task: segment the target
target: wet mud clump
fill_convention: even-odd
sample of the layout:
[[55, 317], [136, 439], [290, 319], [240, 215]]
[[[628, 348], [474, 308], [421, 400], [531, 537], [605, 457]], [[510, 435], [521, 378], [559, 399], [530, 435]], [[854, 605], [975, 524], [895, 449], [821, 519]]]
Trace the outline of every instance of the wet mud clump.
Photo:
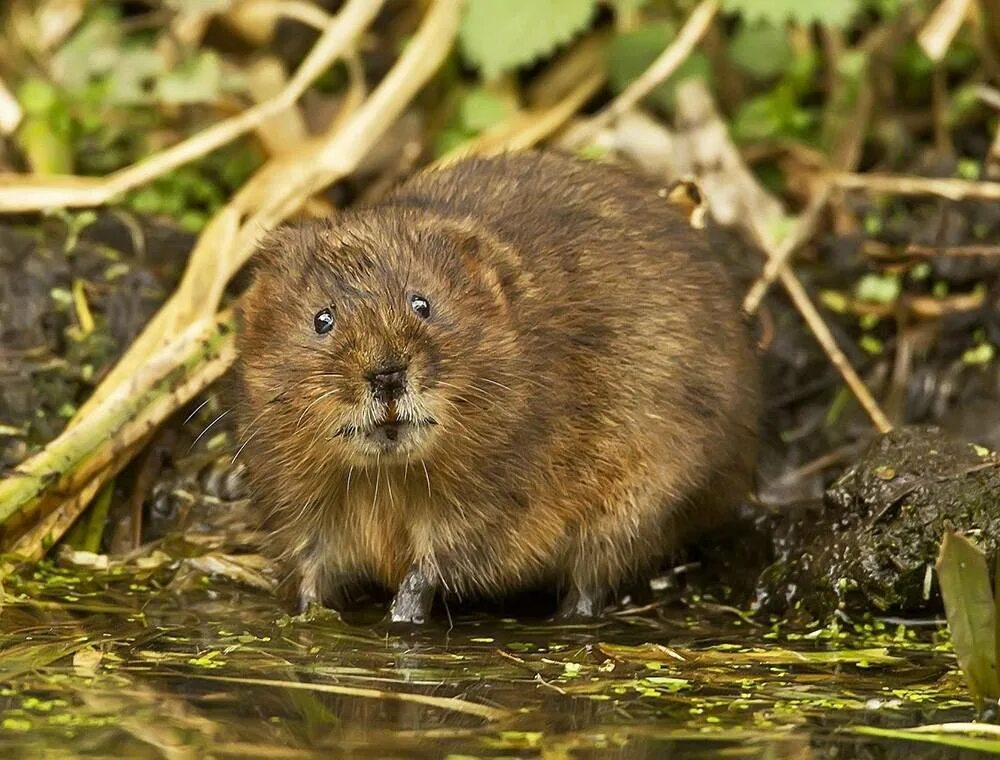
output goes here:
[[1000, 458], [988, 449], [953, 438], [934, 427], [902, 428], [876, 439], [854, 465], [850, 466], [825, 493], [822, 505], [777, 518], [772, 537], [777, 560], [761, 573], [758, 583], [756, 605], [763, 610], [781, 612], [796, 609], [823, 617], [837, 610], [912, 612], [938, 610], [941, 604], [933, 566], [943, 532], [956, 529], [975, 539], [990, 557], [995, 557], [1000, 531]]

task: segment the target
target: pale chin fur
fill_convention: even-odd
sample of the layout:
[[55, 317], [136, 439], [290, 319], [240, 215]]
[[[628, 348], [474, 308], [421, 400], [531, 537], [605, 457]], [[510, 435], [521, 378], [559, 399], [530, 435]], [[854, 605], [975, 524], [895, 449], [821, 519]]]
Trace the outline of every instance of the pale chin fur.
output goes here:
[[354, 464], [364, 464], [376, 460], [388, 463], [397, 459], [402, 462], [419, 458], [421, 453], [426, 451], [436, 433], [438, 421], [411, 393], [407, 393], [395, 403], [395, 423], [386, 424], [390, 413], [390, 405], [373, 399], [348, 422], [337, 430], [336, 435], [344, 444], [349, 451]]

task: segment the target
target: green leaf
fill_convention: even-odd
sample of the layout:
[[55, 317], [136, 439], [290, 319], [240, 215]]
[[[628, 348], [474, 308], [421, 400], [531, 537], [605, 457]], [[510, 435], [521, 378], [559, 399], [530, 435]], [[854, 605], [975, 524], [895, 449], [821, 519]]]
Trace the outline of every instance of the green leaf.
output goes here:
[[[612, 88], [616, 93], [622, 91], [635, 79], [644, 72], [672, 41], [676, 34], [676, 26], [669, 22], [659, 21], [646, 24], [635, 30], [620, 34], [613, 39], [609, 47], [607, 58], [608, 77]], [[655, 107], [668, 110], [672, 108], [677, 83], [691, 76], [710, 78], [711, 68], [708, 59], [701, 53], [695, 52], [684, 61], [671, 77], [655, 88], [646, 98], [647, 103]]]
[[34, 173], [46, 175], [61, 174], [71, 174], [73, 170], [73, 150], [64, 138], [53, 128], [49, 119], [37, 117], [28, 117], [22, 124], [16, 134], [16, 141]]
[[158, 99], [163, 103], [179, 104], [203, 102], [214, 100], [219, 93], [221, 80], [221, 66], [217, 54], [205, 50], [164, 76], [157, 82], [156, 93]]
[[481, 70], [484, 77], [490, 79], [501, 73], [530, 63], [549, 54], [589, 26], [596, 10], [597, 0], [468, 0], [460, 31], [461, 48], [466, 59]]
[[856, 726], [849, 729], [853, 733], [890, 739], [904, 740], [970, 750], [993, 754], [1000, 754], [1000, 740], [977, 734], [972, 730], [965, 732], [947, 731], [929, 732], [920, 727], [913, 729], [892, 729], [873, 726]]
[[769, 92], [749, 99], [742, 105], [733, 118], [732, 128], [734, 136], [738, 142], [743, 142], [767, 139], [783, 136], [798, 138], [803, 138], [815, 122], [814, 114], [800, 106], [794, 89], [789, 83], [782, 83]]
[[859, 346], [867, 353], [874, 355], [880, 355], [884, 350], [884, 346], [883, 342], [873, 335], [865, 334], [859, 338]]
[[466, 93], [459, 104], [459, 121], [470, 132], [479, 133], [501, 122], [513, 113], [513, 109], [510, 103], [495, 93], [483, 88], [475, 88]]
[[752, 25], [742, 25], [731, 41], [729, 54], [733, 62], [757, 78], [764, 79], [776, 76], [784, 72], [792, 60], [792, 51], [788, 39], [788, 34], [785, 28], [765, 23], [757, 23]]
[[984, 554], [974, 543], [958, 533], [950, 532], [945, 534], [937, 561], [936, 567], [955, 654], [973, 697], [981, 705], [983, 700], [1000, 697], [1000, 679], [997, 672], [997, 640], [995, 604], [990, 586], [990, 576]]
[[883, 304], [891, 304], [896, 301], [901, 291], [901, 284], [898, 276], [890, 275], [866, 274], [858, 282], [855, 287], [855, 296], [860, 300], [865, 302]]
[[978, 344], [974, 347], [966, 350], [962, 355], [962, 359], [964, 363], [972, 365], [984, 365], [989, 363], [994, 357], [996, 352], [994, 346], [988, 342], [983, 342]]
[[42, 79], [28, 78], [18, 87], [17, 99], [28, 116], [45, 116], [57, 105], [59, 98], [58, 90]]
[[779, 25], [790, 21], [800, 24], [809, 24], [815, 22], [823, 25], [836, 26], [846, 26], [861, 7], [859, 0], [822, 0], [822, 2], [812, 2], [800, 0], [723, 0], [723, 6], [725, 10], [742, 14], [747, 21], [752, 22], [762, 21], [774, 25]]
[[616, 14], [625, 14], [634, 12], [648, 5], [649, 0], [609, 0], [609, 3]]
[[124, 104], [146, 103], [150, 100], [153, 80], [164, 72], [165, 66], [164, 58], [150, 48], [134, 47], [123, 50], [118, 64], [108, 77], [108, 100], [113, 103]]
[[70, 90], [81, 90], [93, 77], [111, 71], [118, 62], [120, 51], [121, 27], [116, 13], [106, 9], [100, 9], [90, 17], [58, 51], [53, 57], [51, 70], [57, 83]]

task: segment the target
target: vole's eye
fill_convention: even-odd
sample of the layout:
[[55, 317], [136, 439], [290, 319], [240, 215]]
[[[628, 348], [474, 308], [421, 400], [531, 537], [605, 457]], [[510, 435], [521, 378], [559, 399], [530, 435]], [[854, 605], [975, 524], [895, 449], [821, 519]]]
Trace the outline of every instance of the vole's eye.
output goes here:
[[418, 294], [413, 294], [410, 298], [410, 304], [415, 313], [419, 315], [423, 319], [428, 319], [431, 314], [431, 309], [429, 300]]
[[334, 314], [331, 308], [327, 307], [316, 313], [314, 317], [314, 328], [317, 334], [327, 334], [334, 326], [335, 322]]

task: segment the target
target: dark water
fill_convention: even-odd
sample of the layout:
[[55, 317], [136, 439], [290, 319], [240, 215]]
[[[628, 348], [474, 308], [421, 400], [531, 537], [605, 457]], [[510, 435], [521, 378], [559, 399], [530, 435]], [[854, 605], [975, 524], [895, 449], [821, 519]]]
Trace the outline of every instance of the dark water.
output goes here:
[[758, 757], [762, 758], [964, 756], [958, 748], [857, 734], [856, 726], [899, 728], [930, 722], [970, 719], [972, 711], [937, 627], [876, 624], [784, 631], [780, 625], [762, 626], [721, 605], [672, 603], [614, 617], [595, 626], [565, 626], [455, 611], [452, 623], [417, 631], [390, 631], [379, 623], [380, 609], [362, 610], [349, 625], [328, 613], [293, 619], [270, 595], [184, 571], [169, 563], [154, 569], [98, 573], [44, 567], [6, 579], [0, 623], [0, 757], [250, 757], [283, 758], [346, 756], [418, 758]]

